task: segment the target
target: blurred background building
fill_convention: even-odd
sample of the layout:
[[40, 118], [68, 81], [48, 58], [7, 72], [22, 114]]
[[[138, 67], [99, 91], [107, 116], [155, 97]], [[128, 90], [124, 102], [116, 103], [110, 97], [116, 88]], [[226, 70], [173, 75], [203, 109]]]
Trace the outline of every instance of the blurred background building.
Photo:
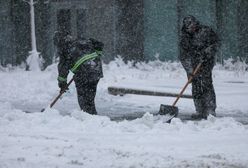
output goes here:
[[[209, 25], [217, 32], [221, 40], [222, 45], [218, 55], [218, 61], [229, 58], [242, 58], [244, 61], [248, 59], [248, 0], [38, 0], [35, 9], [36, 33], [38, 50], [45, 60], [45, 66], [51, 64], [55, 59], [55, 48], [52, 41], [55, 30], [66, 29], [75, 37], [93, 37], [105, 43], [105, 54], [103, 59], [106, 63], [112, 60], [119, 54], [126, 60], [145, 61], [158, 58], [162, 60], [177, 60], [178, 54], [178, 39], [180, 31], [182, 19], [187, 15], [193, 15], [204, 24]], [[0, 0], [0, 63], [4, 66], [8, 64], [17, 65], [24, 61], [31, 49], [30, 20], [29, 5], [21, 0]]]

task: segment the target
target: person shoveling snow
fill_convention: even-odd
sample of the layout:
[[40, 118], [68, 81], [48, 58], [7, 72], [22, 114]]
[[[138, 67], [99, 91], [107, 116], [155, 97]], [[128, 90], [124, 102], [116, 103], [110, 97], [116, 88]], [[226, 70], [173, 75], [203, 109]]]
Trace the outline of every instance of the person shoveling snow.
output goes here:
[[[91, 38], [89, 39], [85, 39], [81, 38], [74, 40], [72, 38], [67, 31], [60, 31], [55, 33], [54, 40], [55, 47], [57, 45], [59, 58], [60, 58], [58, 66], [58, 85], [61, 89], [60, 94], [55, 100], [61, 95], [67, 90], [70, 83], [74, 80], [76, 86], [78, 98], [78, 102], [81, 110], [90, 114], [97, 114], [95, 106], [95, 98], [98, 81], [103, 77], [101, 60], [100, 58], [102, 51], [103, 47], [103, 43]], [[67, 77], [69, 73], [69, 70], [74, 73], [73, 79], [67, 84]], [[54, 103], [57, 101], [54, 101], [50, 106]]]

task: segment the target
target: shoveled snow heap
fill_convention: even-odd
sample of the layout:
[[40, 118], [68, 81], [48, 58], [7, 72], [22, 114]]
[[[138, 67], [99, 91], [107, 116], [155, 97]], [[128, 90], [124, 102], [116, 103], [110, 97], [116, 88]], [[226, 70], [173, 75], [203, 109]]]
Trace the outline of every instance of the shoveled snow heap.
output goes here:
[[[44, 113], [39, 113], [39, 109], [48, 105], [56, 95], [58, 90], [56, 81], [57, 73], [56, 65], [52, 65], [42, 72], [27, 72], [22, 69], [3, 69], [0, 73], [0, 89], [0, 168], [43, 168], [47, 167], [72, 168], [77, 167], [98, 168], [141, 168], [202, 167], [218, 167], [222, 168], [237, 167], [245, 168], [248, 164], [248, 126], [241, 123], [231, 117], [225, 117], [215, 118], [211, 116], [207, 120], [194, 122], [190, 121], [184, 122], [179, 119], [173, 119], [171, 124], [164, 123], [164, 118], [147, 113], [141, 118], [130, 121], [112, 121], [106, 116], [92, 116], [80, 111], [77, 104], [75, 87], [71, 85], [70, 90], [56, 105], [53, 109], [47, 108]], [[111, 113], [126, 113], [133, 110], [156, 111], [161, 103], [170, 104], [175, 98], [127, 95], [123, 97], [107, 95], [107, 87], [111, 85], [126, 86], [147, 89], [178, 91], [185, 82], [185, 73], [179, 63], [164, 63], [157, 61], [146, 64], [139, 64], [133, 67], [129, 64], [125, 65], [120, 59], [103, 66], [105, 76], [99, 84], [96, 100], [98, 110], [100, 115]], [[218, 107], [216, 112], [227, 116], [232, 113], [243, 116], [247, 115], [248, 109], [247, 99], [248, 95], [248, 73], [240, 69], [231, 69], [219, 65], [214, 68], [214, 83], [216, 90]], [[178, 105], [182, 112], [193, 112], [194, 108], [192, 100], [181, 99]], [[30, 110], [34, 113], [23, 113], [26, 109]], [[186, 91], [190, 93], [190, 89]]]

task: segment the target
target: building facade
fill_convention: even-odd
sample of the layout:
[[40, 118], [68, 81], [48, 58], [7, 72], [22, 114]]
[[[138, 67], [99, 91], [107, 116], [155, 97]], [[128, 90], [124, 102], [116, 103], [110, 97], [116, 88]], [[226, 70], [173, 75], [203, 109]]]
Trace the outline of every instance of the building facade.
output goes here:
[[[55, 57], [56, 49], [53, 44], [53, 38], [54, 32], [62, 28], [67, 30], [75, 37], [93, 37], [105, 43], [105, 53], [103, 59], [106, 63], [112, 60], [119, 54], [126, 60], [144, 61], [158, 58], [162, 60], [176, 60], [178, 56], [178, 43], [182, 19], [188, 15], [193, 15], [204, 24], [209, 25], [217, 32], [220, 37], [222, 45], [217, 57], [219, 61], [231, 57], [235, 58], [240, 57], [248, 60], [248, 0], [38, 0], [35, 6], [35, 14], [37, 45], [38, 50], [45, 60], [46, 66], [52, 63]], [[0, 0], [0, 61], [3, 66], [8, 64], [17, 65], [23, 62], [31, 49], [30, 20], [29, 5], [21, 0]]]

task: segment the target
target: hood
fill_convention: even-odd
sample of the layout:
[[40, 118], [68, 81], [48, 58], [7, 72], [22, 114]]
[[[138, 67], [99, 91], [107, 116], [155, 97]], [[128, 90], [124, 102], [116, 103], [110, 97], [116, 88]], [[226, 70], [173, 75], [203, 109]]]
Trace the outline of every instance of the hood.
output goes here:
[[195, 30], [196, 29], [198, 28], [200, 24], [198, 20], [193, 16], [189, 15], [190, 16], [186, 16], [183, 20], [183, 24], [182, 29], [184, 31], [188, 30], [186, 31], [190, 32], [190, 30], [194, 25]]

